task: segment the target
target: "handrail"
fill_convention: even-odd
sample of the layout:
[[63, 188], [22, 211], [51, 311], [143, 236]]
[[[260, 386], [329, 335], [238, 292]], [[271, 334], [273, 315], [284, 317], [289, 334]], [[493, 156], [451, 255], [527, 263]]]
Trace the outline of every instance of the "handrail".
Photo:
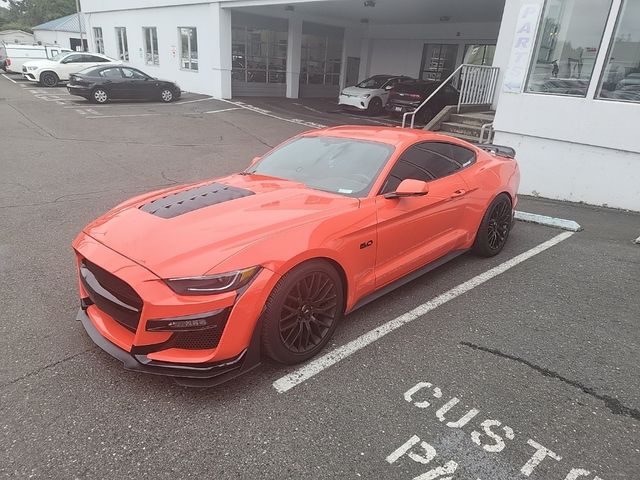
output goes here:
[[[481, 65], [461, 64], [412, 112], [406, 112], [403, 116], [402, 128], [406, 126], [408, 116], [411, 116], [410, 128], [414, 128], [416, 115], [436, 94], [460, 72], [464, 69], [483, 71], [480, 75], [480, 82], [475, 81], [470, 75], [464, 75], [462, 81], [458, 102], [458, 113], [462, 104], [480, 104], [480, 102], [489, 103], [493, 101], [498, 75], [497, 73], [499, 69], [496, 67]], [[481, 88], [481, 85], [489, 84], [488, 88]]]
[[485, 131], [489, 130], [488, 131], [487, 142], [485, 143], [491, 143], [492, 139], [493, 129], [493, 122], [489, 122], [482, 125], [480, 133], [479, 143], [484, 145], [484, 141]]

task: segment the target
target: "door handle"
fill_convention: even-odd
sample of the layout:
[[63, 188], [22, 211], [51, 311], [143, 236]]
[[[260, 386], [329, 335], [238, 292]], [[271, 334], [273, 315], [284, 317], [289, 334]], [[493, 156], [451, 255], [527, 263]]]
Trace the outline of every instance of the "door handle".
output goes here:
[[460, 190], [462, 189], [458, 190], [457, 190], [451, 194], [451, 198], [457, 198], [465, 195], [468, 192], [465, 190]]

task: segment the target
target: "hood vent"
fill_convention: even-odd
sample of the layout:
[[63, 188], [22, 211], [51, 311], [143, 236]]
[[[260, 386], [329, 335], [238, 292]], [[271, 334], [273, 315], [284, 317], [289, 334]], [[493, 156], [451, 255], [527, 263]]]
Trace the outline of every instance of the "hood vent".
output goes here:
[[152, 201], [139, 207], [139, 209], [146, 212], [162, 218], [168, 219], [206, 207], [255, 194], [254, 192], [244, 189], [217, 183], [212, 183], [206, 185], [175, 193]]

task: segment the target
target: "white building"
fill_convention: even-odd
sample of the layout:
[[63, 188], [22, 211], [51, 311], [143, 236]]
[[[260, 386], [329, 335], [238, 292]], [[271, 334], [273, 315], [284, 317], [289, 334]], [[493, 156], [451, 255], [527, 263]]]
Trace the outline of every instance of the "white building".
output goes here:
[[74, 14], [52, 20], [32, 28], [36, 41], [45, 44], [57, 45], [74, 50], [82, 50], [81, 45], [83, 43], [86, 49], [88, 44], [84, 32], [84, 28], [82, 15]]
[[250, 95], [299, 97], [336, 95], [341, 87], [371, 75], [383, 73], [402, 74], [425, 79], [444, 80], [460, 63], [492, 64], [501, 70], [494, 103], [496, 142], [516, 147], [523, 174], [521, 193], [640, 210], [640, 0], [164, 0], [83, 0], [82, 5], [92, 50], [125, 60], [155, 76], [177, 81], [186, 90], [227, 98]]
[[34, 35], [24, 31], [20, 30], [0, 30], [0, 43], [34, 44]]

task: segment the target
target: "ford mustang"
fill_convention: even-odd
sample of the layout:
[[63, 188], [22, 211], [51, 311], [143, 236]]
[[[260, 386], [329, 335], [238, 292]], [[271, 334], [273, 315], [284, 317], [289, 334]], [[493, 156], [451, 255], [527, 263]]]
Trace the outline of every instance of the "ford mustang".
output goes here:
[[470, 249], [481, 256], [494, 256], [503, 249], [512, 225], [520, 174], [511, 148], [489, 145], [476, 145], [427, 131], [397, 128], [344, 126], [302, 133], [254, 160], [245, 172], [154, 192], [126, 201], [87, 226], [74, 240], [81, 308], [77, 316], [94, 342], [131, 370], [171, 376], [182, 385], [215, 385], [253, 369], [264, 355], [286, 365], [309, 360], [326, 346], [343, 316]]

